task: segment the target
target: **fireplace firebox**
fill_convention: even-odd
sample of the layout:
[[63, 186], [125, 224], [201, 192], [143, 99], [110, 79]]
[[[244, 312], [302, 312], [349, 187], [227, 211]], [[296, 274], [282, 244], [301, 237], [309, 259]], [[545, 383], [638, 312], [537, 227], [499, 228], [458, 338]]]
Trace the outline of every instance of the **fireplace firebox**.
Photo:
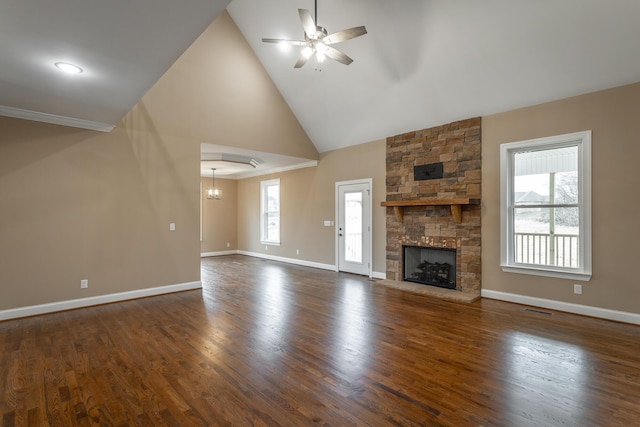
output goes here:
[[403, 280], [418, 283], [452, 289], [456, 289], [456, 249], [413, 246], [403, 246], [404, 260], [404, 276]]

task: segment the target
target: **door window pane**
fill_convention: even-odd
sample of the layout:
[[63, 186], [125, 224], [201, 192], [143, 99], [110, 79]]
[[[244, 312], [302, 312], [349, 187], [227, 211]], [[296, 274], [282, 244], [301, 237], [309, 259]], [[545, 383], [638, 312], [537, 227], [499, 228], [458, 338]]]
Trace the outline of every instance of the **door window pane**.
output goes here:
[[362, 197], [362, 192], [354, 192], [350, 193], [345, 193], [345, 261], [362, 263], [362, 218], [363, 214]]

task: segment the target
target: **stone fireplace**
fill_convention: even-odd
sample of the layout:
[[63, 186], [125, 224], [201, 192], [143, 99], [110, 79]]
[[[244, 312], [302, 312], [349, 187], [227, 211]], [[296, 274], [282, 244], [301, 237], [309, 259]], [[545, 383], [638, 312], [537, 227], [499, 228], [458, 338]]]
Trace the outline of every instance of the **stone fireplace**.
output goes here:
[[443, 286], [457, 291], [479, 295], [481, 287], [480, 264], [480, 246], [481, 240], [480, 223], [481, 167], [481, 118], [474, 118], [387, 138], [386, 165], [386, 180], [387, 196], [383, 206], [387, 206], [386, 222], [387, 228], [387, 279], [396, 281], [429, 282], [415, 279], [437, 276], [444, 276], [446, 267], [427, 264], [444, 264], [439, 258], [429, 261], [422, 255], [413, 270], [407, 274], [405, 262], [416, 263], [415, 258], [408, 260], [405, 253], [407, 247], [445, 250], [449, 252], [450, 271], [455, 275], [449, 279], [441, 279], [448, 286]]

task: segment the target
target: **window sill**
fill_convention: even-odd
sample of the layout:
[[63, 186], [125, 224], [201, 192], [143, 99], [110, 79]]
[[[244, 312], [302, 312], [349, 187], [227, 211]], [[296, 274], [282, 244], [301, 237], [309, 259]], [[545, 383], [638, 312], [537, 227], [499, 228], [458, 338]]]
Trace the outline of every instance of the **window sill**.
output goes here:
[[266, 245], [276, 246], [280, 246], [280, 242], [268, 241], [260, 241], [261, 244]]
[[586, 273], [574, 271], [560, 270], [546, 269], [524, 266], [502, 265], [501, 267], [504, 272], [520, 274], [524, 274], [541, 276], [582, 281], [588, 281], [592, 278], [590, 273]]

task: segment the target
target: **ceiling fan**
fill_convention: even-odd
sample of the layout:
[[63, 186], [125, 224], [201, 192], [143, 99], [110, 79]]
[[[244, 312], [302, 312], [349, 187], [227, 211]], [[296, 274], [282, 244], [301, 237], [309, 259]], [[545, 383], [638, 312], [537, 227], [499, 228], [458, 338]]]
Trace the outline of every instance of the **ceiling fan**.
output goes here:
[[366, 27], [362, 26], [355, 27], [336, 32], [328, 35], [327, 30], [323, 27], [317, 25], [317, 0], [315, 0], [315, 22], [309, 11], [305, 9], [298, 9], [299, 16], [304, 30], [304, 40], [293, 40], [266, 38], [261, 39], [263, 42], [299, 46], [304, 46], [300, 57], [293, 68], [300, 68], [305, 65], [310, 58], [315, 55], [317, 62], [323, 62], [326, 56], [348, 66], [354, 60], [330, 45], [352, 39], [363, 35], [367, 33]]

